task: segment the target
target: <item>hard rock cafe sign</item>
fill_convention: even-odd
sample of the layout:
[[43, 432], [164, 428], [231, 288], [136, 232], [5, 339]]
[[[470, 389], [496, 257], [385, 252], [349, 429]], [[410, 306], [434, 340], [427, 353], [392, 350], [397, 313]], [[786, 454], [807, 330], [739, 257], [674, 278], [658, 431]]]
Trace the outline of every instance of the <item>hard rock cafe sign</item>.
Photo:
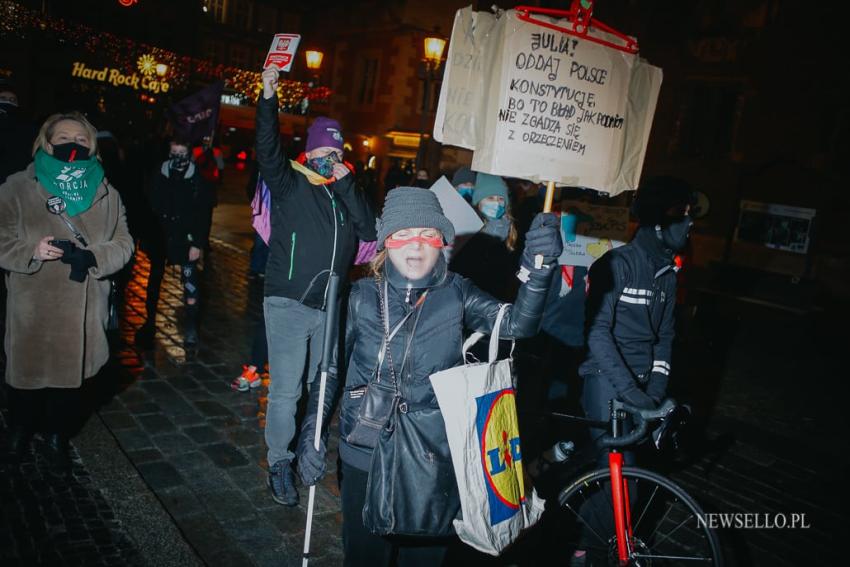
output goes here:
[[167, 93], [171, 87], [166, 80], [168, 66], [155, 60], [153, 56], [146, 54], [139, 57], [137, 61], [138, 72], [125, 73], [120, 69], [108, 67], [99, 68], [89, 67], [83, 62], [77, 61], [73, 62], [71, 74], [74, 77], [102, 82], [117, 86], [124, 86], [139, 90], [143, 90], [154, 93]]

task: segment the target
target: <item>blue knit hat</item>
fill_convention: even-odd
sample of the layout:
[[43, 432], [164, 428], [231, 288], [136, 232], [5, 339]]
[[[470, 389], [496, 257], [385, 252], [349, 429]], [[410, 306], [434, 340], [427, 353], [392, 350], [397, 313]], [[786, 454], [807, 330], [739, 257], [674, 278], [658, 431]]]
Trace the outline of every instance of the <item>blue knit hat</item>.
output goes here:
[[444, 214], [436, 194], [429, 189], [413, 187], [398, 187], [389, 191], [386, 196], [382, 216], [376, 220], [377, 242], [377, 249], [382, 251], [386, 239], [397, 231], [409, 228], [435, 228], [440, 230], [446, 243], [450, 244], [454, 241], [455, 231], [453, 224]]
[[489, 196], [500, 196], [504, 198], [506, 206], [509, 202], [508, 188], [502, 177], [479, 172], [477, 174], [472, 196], [472, 202], [473, 206], [477, 206], [480, 201]]

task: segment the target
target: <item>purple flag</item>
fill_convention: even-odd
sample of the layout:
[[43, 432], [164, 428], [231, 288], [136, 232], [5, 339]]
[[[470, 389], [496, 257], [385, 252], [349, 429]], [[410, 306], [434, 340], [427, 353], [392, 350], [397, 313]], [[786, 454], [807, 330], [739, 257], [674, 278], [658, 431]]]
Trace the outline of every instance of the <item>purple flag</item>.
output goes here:
[[176, 134], [187, 139], [193, 145], [201, 141], [204, 136], [213, 135], [217, 124], [221, 97], [224, 86], [224, 81], [217, 81], [198, 92], [172, 105], [169, 110]]

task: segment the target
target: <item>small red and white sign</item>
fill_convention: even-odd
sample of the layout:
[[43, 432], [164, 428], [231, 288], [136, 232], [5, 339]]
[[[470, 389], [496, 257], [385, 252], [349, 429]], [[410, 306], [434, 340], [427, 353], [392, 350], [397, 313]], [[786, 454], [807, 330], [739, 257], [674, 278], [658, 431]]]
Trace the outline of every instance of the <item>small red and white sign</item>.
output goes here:
[[299, 44], [301, 35], [295, 34], [276, 34], [273, 39], [263, 67], [264, 69], [272, 65], [276, 65], [282, 71], [290, 71], [297, 48]]

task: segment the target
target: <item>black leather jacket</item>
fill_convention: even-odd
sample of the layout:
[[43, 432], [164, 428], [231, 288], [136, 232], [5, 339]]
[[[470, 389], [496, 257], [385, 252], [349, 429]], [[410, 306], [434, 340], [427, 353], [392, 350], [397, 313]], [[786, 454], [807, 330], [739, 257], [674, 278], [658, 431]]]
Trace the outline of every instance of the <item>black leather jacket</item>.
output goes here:
[[[412, 309], [426, 288], [429, 294], [419, 308], [420, 312], [409, 317], [390, 343], [392, 363], [399, 381], [401, 394], [411, 411], [428, 410], [435, 418], [428, 421], [427, 436], [448, 454], [448, 445], [443, 422], [429, 378], [431, 374], [462, 364], [461, 350], [465, 330], [491, 333], [501, 302], [479, 289], [469, 280], [446, 270], [445, 263], [441, 260], [428, 282], [417, 288], [404, 286], [406, 281], [395, 274], [390, 263], [385, 267], [388, 295], [389, 324], [391, 329]], [[345, 343], [346, 379], [341, 394], [340, 421], [340, 456], [345, 463], [363, 470], [369, 470], [371, 451], [347, 444], [346, 438], [355, 423], [362, 398], [357, 396], [358, 390], [369, 383], [377, 366], [378, 353], [384, 336], [377, 281], [368, 276], [356, 282], [352, 287], [347, 310]], [[528, 281], [520, 287], [516, 302], [507, 309], [501, 326], [501, 337], [507, 339], [533, 336], [538, 332], [549, 285], [551, 268], [533, 270]], [[318, 405], [319, 387], [312, 389], [302, 430], [302, 438], [313, 439]], [[332, 363], [329, 373], [323, 418], [325, 424], [333, 410], [339, 383], [336, 364]], [[389, 356], [382, 365], [382, 377], [389, 376]], [[404, 353], [415, 324], [415, 329], [406, 360]]]

